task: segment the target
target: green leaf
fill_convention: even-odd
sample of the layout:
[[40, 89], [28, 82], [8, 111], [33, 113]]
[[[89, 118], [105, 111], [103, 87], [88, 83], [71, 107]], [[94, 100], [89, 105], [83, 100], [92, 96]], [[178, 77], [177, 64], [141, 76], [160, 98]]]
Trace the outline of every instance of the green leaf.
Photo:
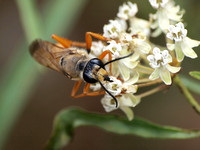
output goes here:
[[200, 80], [200, 71], [193, 71], [189, 72], [190, 76], [192, 76], [192, 77], [197, 79]]
[[120, 116], [109, 115], [97, 114], [86, 112], [85, 111], [73, 108], [69, 108], [71, 109], [67, 109], [60, 112], [55, 119], [53, 132], [48, 144], [46, 148], [48, 150], [56, 149], [56, 150], [60, 149], [71, 142], [73, 134], [75, 128], [82, 126], [94, 126], [102, 129], [106, 131], [114, 133], [124, 135], [122, 134], [141, 136], [139, 137], [149, 138], [172, 139], [184, 139], [200, 137], [200, 130], [189, 130], [168, 126], [161, 126], [150, 122], [139, 118], [135, 118], [133, 121], [129, 121], [125, 118], [119, 117]]

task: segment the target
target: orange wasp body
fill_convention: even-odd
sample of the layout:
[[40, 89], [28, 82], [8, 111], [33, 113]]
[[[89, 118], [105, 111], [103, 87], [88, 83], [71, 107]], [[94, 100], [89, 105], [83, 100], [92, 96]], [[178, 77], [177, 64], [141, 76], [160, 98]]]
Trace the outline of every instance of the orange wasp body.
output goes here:
[[[60, 43], [55, 44], [45, 41], [39, 40], [35, 40], [31, 45], [29, 50], [34, 59], [41, 64], [52, 69], [64, 74], [64, 75], [73, 80], [78, 80], [74, 86], [71, 95], [73, 97], [93, 96], [100, 95], [105, 93], [105, 91], [114, 99], [116, 103], [116, 108], [118, 104], [116, 98], [103, 86], [102, 82], [104, 81], [113, 82], [109, 77], [109, 75], [105, 68], [105, 65], [110, 64], [110, 74], [111, 72], [111, 62], [119, 60], [131, 56], [132, 54], [112, 60], [112, 56], [109, 50], [104, 51], [98, 58], [92, 58], [94, 59], [89, 58], [88, 54], [90, 50], [92, 43], [92, 36], [103, 41], [110, 41], [110, 40], [98, 34], [90, 32], [86, 32], [86, 43], [74, 42], [64, 38], [59, 37], [56, 35], [52, 35], [52, 38], [58, 41]], [[101, 86], [104, 90], [94, 91], [89, 91], [90, 84], [99, 82]], [[81, 84], [84, 79], [86, 83], [82, 94], [76, 95]], [[109, 55], [109, 62], [103, 64], [102, 59], [107, 55]]]

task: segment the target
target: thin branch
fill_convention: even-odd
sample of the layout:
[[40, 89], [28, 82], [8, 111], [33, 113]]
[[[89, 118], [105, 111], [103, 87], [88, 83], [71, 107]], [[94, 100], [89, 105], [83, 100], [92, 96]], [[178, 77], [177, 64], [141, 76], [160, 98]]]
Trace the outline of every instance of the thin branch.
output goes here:
[[148, 91], [141, 94], [135, 96], [142, 98], [150, 95], [151, 95], [164, 89], [168, 87], [169, 86], [163, 85], [161, 85]]
[[156, 79], [158, 80], [154, 80], [150, 82], [141, 84], [138, 84], [138, 88], [142, 87], [146, 87], [160, 83], [164, 82], [160, 79]]

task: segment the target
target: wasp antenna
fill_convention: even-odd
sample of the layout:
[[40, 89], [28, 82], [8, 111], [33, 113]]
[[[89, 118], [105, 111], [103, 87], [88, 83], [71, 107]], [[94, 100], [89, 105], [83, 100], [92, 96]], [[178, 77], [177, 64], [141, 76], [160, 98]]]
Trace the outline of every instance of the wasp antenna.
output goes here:
[[116, 109], [118, 106], [118, 102], [116, 98], [107, 90], [100, 80], [99, 79], [97, 74], [96, 77], [97, 80], [100, 84], [103, 89], [113, 98], [116, 104]]
[[124, 59], [133, 55], [134, 52], [133, 52], [128, 55], [121, 57], [117, 58], [106, 63], [103, 65], [105, 66], [116, 61], [118, 61], [122, 59]]

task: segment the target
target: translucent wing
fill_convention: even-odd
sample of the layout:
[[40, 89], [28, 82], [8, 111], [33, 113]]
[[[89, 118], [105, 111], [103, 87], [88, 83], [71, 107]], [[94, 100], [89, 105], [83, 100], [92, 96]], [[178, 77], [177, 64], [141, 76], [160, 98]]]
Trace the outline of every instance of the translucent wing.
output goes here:
[[30, 46], [29, 50], [31, 54], [37, 62], [41, 63], [40, 64], [45, 66], [62, 73], [62, 71], [60, 67], [60, 62], [59, 64], [60, 59], [58, 59], [62, 56], [67, 54], [71, 50], [61, 47], [58, 46], [58, 45], [45, 41], [39, 40], [35, 40]]

